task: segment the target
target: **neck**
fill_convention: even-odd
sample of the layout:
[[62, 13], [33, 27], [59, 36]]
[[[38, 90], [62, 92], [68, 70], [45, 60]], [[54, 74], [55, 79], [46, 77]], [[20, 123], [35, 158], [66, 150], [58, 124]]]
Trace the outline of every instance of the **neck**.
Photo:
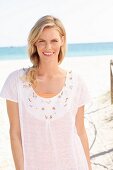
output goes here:
[[59, 65], [58, 67], [58, 63], [56, 64], [48, 63], [47, 65], [47, 62], [45, 66], [45, 64], [40, 64], [39, 69], [38, 67], [38, 71], [37, 69], [39, 75], [52, 76], [53, 76], [59, 72], [60, 70]]

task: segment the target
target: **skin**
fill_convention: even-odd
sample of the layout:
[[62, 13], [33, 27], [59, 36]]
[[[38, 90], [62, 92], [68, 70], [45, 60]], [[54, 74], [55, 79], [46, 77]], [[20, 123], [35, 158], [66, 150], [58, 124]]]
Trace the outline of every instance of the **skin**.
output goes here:
[[[58, 31], [54, 28], [45, 28], [41, 34], [40, 35], [39, 39], [36, 43], [35, 45], [37, 48], [38, 53], [40, 57], [40, 66], [38, 70], [37, 71], [37, 77], [38, 81], [37, 88], [33, 87], [36, 92], [41, 95], [45, 94], [50, 97], [51, 93], [51, 97], [58, 93], [62, 88], [64, 84], [65, 81], [66, 71], [58, 67], [58, 56], [60, 49], [60, 48], [63, 44], [64, 40], [64, 38], [60, 36]], [[24, 161], [22, 148], [21, 139], [20, 123], [19, 118], [18, 103], [17, 103], [7, 100], [7, 107], [10, 124], [10, 135], [12, 151], [15, 164], [16, 170], [24, 170]], [[89, 153], [89, 149], [87, 137], [84, 125], [84, 106], [78, 108], [75, 125], [77, 129], [77, 131], [83, 146], [85, 152], [89, 167], [89, 170], [91, 170], [90, 158]]]
[[89, 147], [88, 140], [85, 127], [84, 124], [84, 106], [80, 106], [82, 107], [78, 108], [78, 112], [77, 112], [75, 124], [77, 131], [77, 132], [79, 136], [85, 152], [86, 157], [88, 164], [89, 170], [92, 170], [91, 165], [90, 158]]
[[22, 145], [21, 138], [20, 123], [19, 118], [18, 103], [16, 103], [8, 100], [6, 101], [7, 105], [7, 109], [9, 118], [10, 126], [10, 135], [11, 147], [14, 161], [16, 170], [24, 170], [24, 163], [23, 154]]

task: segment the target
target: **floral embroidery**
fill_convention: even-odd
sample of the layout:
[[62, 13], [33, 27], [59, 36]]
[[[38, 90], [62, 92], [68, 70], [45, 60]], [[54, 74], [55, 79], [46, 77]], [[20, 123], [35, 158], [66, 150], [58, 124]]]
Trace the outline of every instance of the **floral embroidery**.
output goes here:
[[64, 87], [59, 94], [59, 95], [56, 96], [51, 98], [44, 98], [37, 95], [33, 90], [31, 86], [30, 86], [25, 82], [23, 82], [23, 88], [26, 88], [26, 94], [28, 94], [28, 90], [27, 88], [28, 86], [31, 90], [27, 98], [27, 105], [28, 109], [32, 115], [36, 116], [38, 118], [47, 120], [45, 119], [47, 119], [51, 120], [61, 116], [62, 110], [66, 109], [65, 110], [65, 112], [68, 112], [69, 103], [70, 99], [70, 95], [72, 90], [72, 71], [70, 71], [69, 73], [68, 71], [68, 76], [65, 83]]

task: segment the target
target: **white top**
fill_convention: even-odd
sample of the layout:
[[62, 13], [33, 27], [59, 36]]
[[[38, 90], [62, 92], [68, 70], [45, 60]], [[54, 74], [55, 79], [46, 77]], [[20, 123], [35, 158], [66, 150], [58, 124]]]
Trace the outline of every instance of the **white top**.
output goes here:
[[76, 130], [75, 123], [76, 115], [78, 108], [88, 102], [90, 98], [88, 92], [87, 88], [82, 79], [77, 74], [72, 71], [67, 71], [67, 74], [64, 87], [62, 89], [56, 96], [49, 98], [45, 98], [37, 95], [29, 83], [23, 81], [20, 77], [26, 73], [27, 67], [26, 69], [22, 69], [12, 72], [8, 77], [1, 91], [0, 96], [7, 99], [18, 103], [19, 107], [19, 111], [21, 131], [23, 151], [24, 157], [24, 170], [88, 170], [88, 166], [82, 145], [79, 137]]

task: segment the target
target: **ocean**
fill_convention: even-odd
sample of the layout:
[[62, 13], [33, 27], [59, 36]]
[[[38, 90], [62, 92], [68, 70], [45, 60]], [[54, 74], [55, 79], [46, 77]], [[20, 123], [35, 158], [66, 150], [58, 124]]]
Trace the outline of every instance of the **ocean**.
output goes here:
[[[109, 55], [113, 55], [113, 42], [101, 42], [99, 43], [84, 43], [68, 44], [67, 47], [66, 57], [76, 57], [81, 56], [79, 57], [89, 56], [93, 57], [94, 56], [100, 56]], [[12, 47], [0, 47], [0, 60], [9, 60], [24, 59], [28, 59], [27, 48], [26, 46], [19, 47], [15, 47], [11, 46]]]

